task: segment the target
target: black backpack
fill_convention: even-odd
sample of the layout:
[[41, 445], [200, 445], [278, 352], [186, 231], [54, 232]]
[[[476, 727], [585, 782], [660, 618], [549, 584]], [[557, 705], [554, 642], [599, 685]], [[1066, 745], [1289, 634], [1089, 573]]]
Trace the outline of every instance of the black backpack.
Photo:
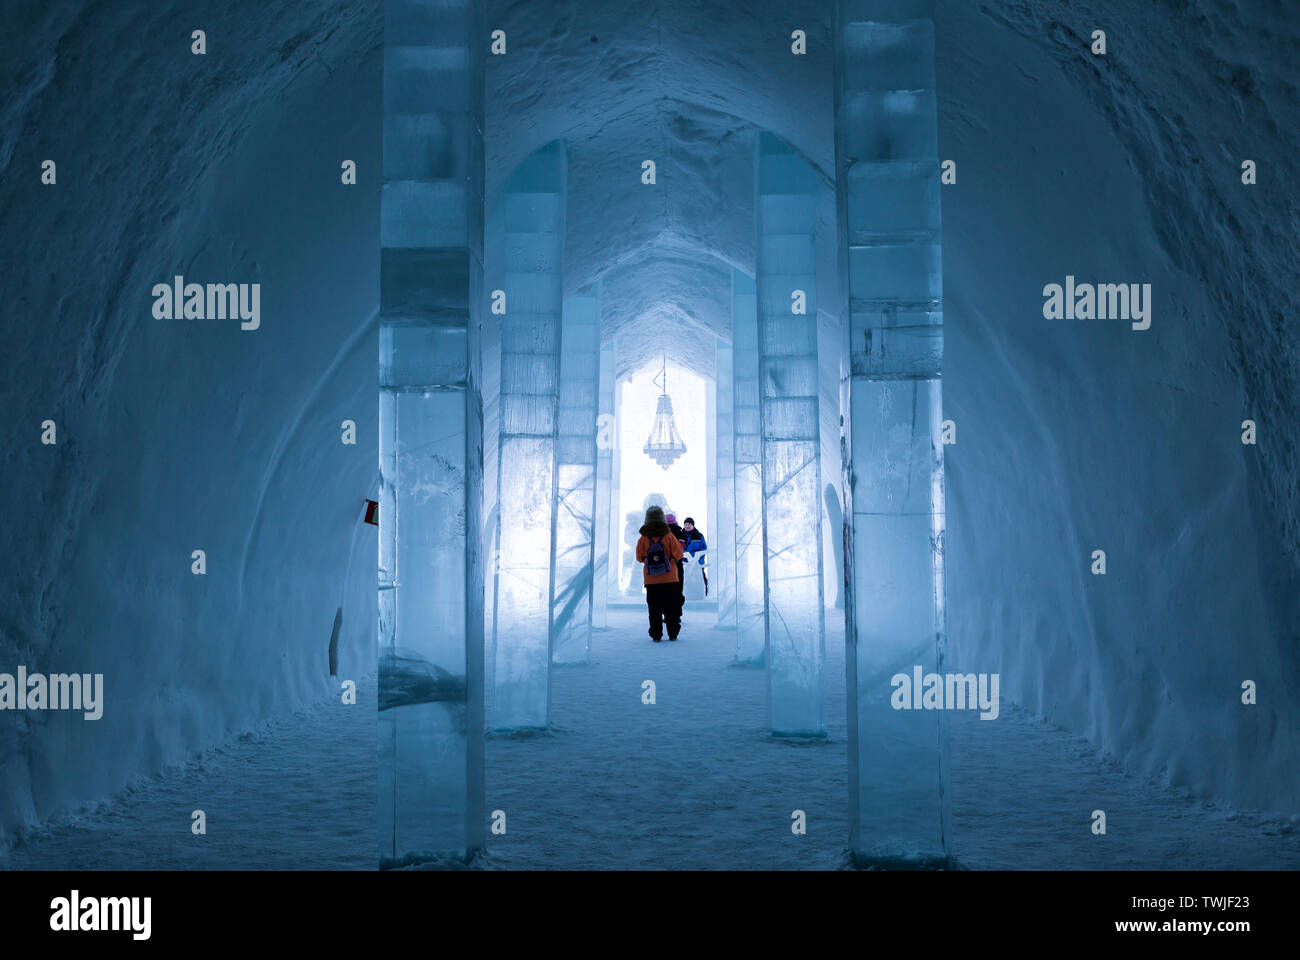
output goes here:
[[663, 575], [670, 572], [670, 564], [661, 538], [652, 541], [646, 552], [645, 567], [647, 573], [651, 575]]

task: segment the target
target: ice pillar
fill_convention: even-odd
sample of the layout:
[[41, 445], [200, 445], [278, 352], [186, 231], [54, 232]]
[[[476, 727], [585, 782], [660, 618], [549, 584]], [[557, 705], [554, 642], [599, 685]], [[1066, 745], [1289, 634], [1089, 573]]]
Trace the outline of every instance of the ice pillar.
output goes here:
[[[718, 432], [717, 428], [719, 387], [715, 370], [715, 377], [705, 383], [706, 503], [704, 516], [696, 515], [697, 524], [704, 524], [704, 533], [716, 532], [718, 512], [719, 479], [718, 474]], [[711, 599], [716, 600], [716, 592], [710, 586]], [[706, 564], [712, 559], [706, 553], [702, 556]]]
[[561, 339], [566, 160], [563, 144], [555, 140], [523, 162], [512, 175], [503, 193], [502, 235], [492, 235], [491, 242], [504, 244], [505, 312], [502, 321], [499, 460], [499, 539], [494, 632], [491, 653], [491, 728], [495, 730], [544, 729], [549, 725], [550, 667], [552, 652], [552, 583], [555, 567], [553, 540], [557, 478], [558, 383]]
[[596, 432], [597, 454], [597, 470], [595, 508], [595, 544], [592, 626], [601, 630], [607, 626], [607, 614], [611, 576], [614, 576], [611, 552], [611, 529], [613, 519], [614, 501], [612, 488], [616, 435], [614, 415], [614, 397], [615, 375], [613, 342], [601, 345], [599, 353], [599, 400]]
[[814, 173], [809, 163], [779, 138], [764, 132], [758, 135], [756, 171], [757, 289], [760, 401], [761, 405], [763, 516], [765, 539], [766, 618], [770, 721], [773, 735], [825, 736], [825, 709], [821, 459], [817, 338]]
[[734, 513], [735, 598], [737, 639], [736, 664], [761, 666], [765, 662], [763, 502], [762, 483], [762, 447], [759, 402], [759, 378], [758, 335], [755, 280], [733, 267], [731, 292], [733, 337]]
[[716, 599], [718, 626], [726, 628], [736, 628], [735, 512], [734, 461], [735, 437], [734, 409], [733, 352], [732, 345], [718, 338], [715, 346], [716, 398], [715, 441], [717, 494], [716, 499], [716, 512], [707, 531], [710, 591]]
[[482, 3], [387, 0], [385, 8], [380, 320], [380, 465], [378, 827], [380, 865], [443, 857], [468, 859], [483, 845], [483, 653], [481, 532], [482, 433], [477, 334], [482, 306], [484, 19]]
[[554, 625], [553, 663], [588, 663], [592, 625], [597, 455], [596, 430], [599, 377], [599, 283], [586, 295], [572, 298], [564, 304], [560, 358], [557, 475], [557, 500], [555, 508], [555, 582], [552, 610]]
[[[947, 862], [949, 834], [945, 711], [922, 709], [913, 677], [942, 673], [945, 643], [943, 571], [944, 507], [941, 419], [942, 304], [939, 182], [932, 3], [921, 0], [842, 0], [837, 9], [835, 86], [838, 221], [849, 370], [845, 478], [849, 531], [846, 624], [851, 850], [859, 863], [925, 867]], [[907, 678], [906, 710], [891, 704], [895, 676]]]
[[621, 493], [621, 481], [622, 441], [621, 430], [623, 406], [623, 390], [618, 377], [618, 341], [616, 336], [613, 350], [614, 381], [611, 386], [614, 415], [610, 438], [613, 445], [611, 467], [610, 543], [609, 582], [609, 601], [616, 604], [626, 601], [623, 584], [627, 553], [625, 519], [622, 514]]

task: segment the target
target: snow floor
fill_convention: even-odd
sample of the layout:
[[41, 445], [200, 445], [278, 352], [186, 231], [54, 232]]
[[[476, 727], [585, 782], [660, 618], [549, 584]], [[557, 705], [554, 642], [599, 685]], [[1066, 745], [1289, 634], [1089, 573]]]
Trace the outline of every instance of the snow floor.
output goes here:
[[[142, 869], [179, 870], [222, 869], [372, 869], [377, 865], [376, 823], [376, 685], [374, 676], [358, 681], [357, 704], [344, 706], [338, 697], [248, 731], [194, 760], [138, 782], [106, 803], [54, 821], [21, 837], [8, 851], [0, 850], [0, 869]], [[198, 808], [207, 814], [207, 835], [196, 836], [191, 833], [191, 813]]]
[[[765, 677], [760, 669], [730, 667], [734, 635], [712, 628], [714, 614], [688, 606], [681, 641], [653, 644], [647, 639], [641, 608], [612, 608], [609, 629], [595, 632], [591, 665], [557, 668], [553, 677], [554, 734], [488, 739], [487, 811], [505, 810], [507, 834], [489, 837], [488, 869], [833, 869], [840, 863], [848, 830], [842, 637], [827, 636], [829, 740], [816, 743], [773, 742], [765, 733]], [[371, 869], [375, 861], [375, 687], [371, 678], [361, 683], [356, 707], [327, 702], [261, 727], [185, 765], [143, 781], [104, 804], [31, 831], [0, 857], [5, 869]], [[972, 869], [1300, 868], [1300, 821], [1217, 808], [1127, 776], [1087, 744], [1004, 703], [998, 721], [980, 721], [974, 713], [953, 713], [951, 729], [954, 852], [960, 865]], [[208, 813], [208, 836], [190, 834], [190, 811]], [[1092, 836], [1090, 813], [1106, 810], [1108, 835]], [[791, 810], [807, 813], [807, 836], [790, 833]], [[656, 682], [656, 704], [642, 704], [642, 681]]]

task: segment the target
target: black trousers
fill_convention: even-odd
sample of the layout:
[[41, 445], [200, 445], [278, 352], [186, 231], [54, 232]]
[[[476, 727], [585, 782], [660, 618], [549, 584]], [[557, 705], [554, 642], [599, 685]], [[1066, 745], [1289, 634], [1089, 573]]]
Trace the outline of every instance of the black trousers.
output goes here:
[[682, 602], [679, 582], [646, 584], [646, 596], [649, 620], [649, 635], [657, 640], [662, 638], [665, 624], [669, 638], [674, 640], [680, 632]]

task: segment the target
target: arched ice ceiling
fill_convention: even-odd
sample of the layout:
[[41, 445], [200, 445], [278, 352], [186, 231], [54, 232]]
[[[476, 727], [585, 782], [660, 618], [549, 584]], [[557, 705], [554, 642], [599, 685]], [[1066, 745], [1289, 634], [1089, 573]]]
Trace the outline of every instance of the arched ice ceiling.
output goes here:
[[[628, 373], [666, 345], [694, 369], [712, 376], [714, 334], [730, 339], [730, 267], [752, 273], [754, 256], [753, 147], [756, 130], [769, 129], [796, 146], [823, 174], [820, 220], [830, 230], [834, 224], [832, 90], [831, 3], [811, 3], [798, 8], [769, 0], [702, 5], [684, 0], [537, 3], [526, 0], [502, 0], [489, 5], [489, 28], [506, 30], [508, 55], [489, 58], [487, 73], [486, 192], [491, 205], [511, 172], [532, 152], [554, 139], [563, 139], [569, 156], [565, 295], [572, 296], [599, 278], [603, 280], [602, 339], [617, 338], [619, 373]], [[795, 28], [807, 31], [808, 54], [792, 55], [790, 35]], [[656, 161], [657, 184], [641, 183], [642, 160]], [[824, 275], [834, 276], [834, 247], [823, 243]]]

